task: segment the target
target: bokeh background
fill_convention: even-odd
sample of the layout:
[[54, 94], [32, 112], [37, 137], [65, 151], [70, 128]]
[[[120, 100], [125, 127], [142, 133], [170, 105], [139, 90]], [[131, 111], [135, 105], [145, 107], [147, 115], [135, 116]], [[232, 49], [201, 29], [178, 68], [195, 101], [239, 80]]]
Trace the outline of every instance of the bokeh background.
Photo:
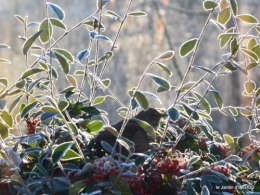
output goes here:
[[[190, 56], [181, 59], [178, 53], [180, 45], [189, 39], [198, 37], [204, 25], [209, 13], [204, 10], [202, 6], [203, 0], [134, 0], [130, 11], [143, 11], [147, 13], [147, 17], [130, 17], [126, 19], [116, 44], [118, 49], [114, 50], [114, 56], [109, 62], [105, 74], [103, 78], [110, 78], [112, 82], [110, 86], [111, 91], [118, 97], [123, 104], [128, 105], [129, 101], [127, 91], [136, 85], [141, 75], [150, 61], [162, 53], [168, 50], [175, 50], [175, 58], [164, 62], [172, 71], [173, 75], [170, 77], [156, 66], [152, 68], [149, 72], [159, 75], [168, 80], [174, 87], [180, 84], [189, 62]], [[23, 41], [17, 36], [24, 36], [24, 30], [22, 24], [13, 16], [16, 14], [23, 16], [28, 15], [28, 23], [33, 22], [41, 22], [45, 17], [45, 8], [43, 0], [17, 0], [13, 1], [7, 0], [1, 0], [0, 13], [0, 43], [6, 44], [11, 46], [11, 50], [0, 50], [0, 57], [11, 61], [11, 65], [7, 64], [0, 64], [1, 68], [0, 77], [8, 78], [10, 85], [18, 79], [22, 72], [26, 70], [24, 57], [22, 53], [22, 49]], [[240, 95], [244, 89], [243, 84], [246, 80], [245, 76], [238, 71], [218, 79], [213, 86], [220, 91], [225, 106], [243, 106], [250, 105], [251, 100]], [[198, 65], [212, 68], [215, 64], [221, 60], [221, 55], [228, 52], [227, 47], [220, 49], [217, 37], [222, 32], [212, 23], [210, 23], [203, 39], [196, 57], [194, 65]], [[60, 6], [66, 14], [64, 22], [69, 29], [92, 13], [96, 10], [96, 0], [51, 0], [50, 2], [54, 3]], [[213, 120], [212, 124], [213, 128], [221, 133], [228, 133], [232, 135], [237, 135], [248, 130], [248, 122], [246, 118], [240, 115], [234, 120], [217, 112], [212, 113]], [[69, 50], [72, 54], [76, 56], [78, 52], [88, 48], [89, 42], [89, 31], [83, 26], [81, 26], [63, 39], [59, 44], [59, 47]], [[239, 7], [239, 14], [250, 13], [260, 20], [260, 4], [259, 0], [237, 0]], [[175, 90], [156, 94], [162, 101], [162, 105], [154, 100], [150, 99], [151, 106], [161, 108], [166, 108], [172, 104], [175, 96]], [[102, 34], [109, 37], [113, 40], [118, 29], [120, 21], [112, 19], [108, 17], [103, 17], [103, 22], [106, 28]], [[121, 106], [112, 100], [99, 106], [101, 109], [105, 110], [109, 113], [108, 118], [112, 124], [120, 119], [115, 111]], [[105, 6], [104, 10], [111, 10], [123, 16], [129, 1], [121, 0], [114, 0]], [[147, 77], [140, 89], [156, 93], [157, 86]], [[57, 86], [59, 90], [65, 88], [68, 84], [63, 74], [61, 69], [57, 68], [60, 74]], [[188, 77], [188, 81], [196, 81], [203, 75], [201, 71], [193, 70]], [[254, 72], [250, 72], [250, 75], [259, 87], [259, 79], [260, 71], [254, 68]], [[100, 55], [102, 55], [109, 50], [109, 44], [101, 42]], [[239, 23], [239, 30], [243, 33], [247, 32], [250, 26]], [[28, 37], [37, 31], [37, 26], [28, 27]], [[54, 39], [56, 39], [62, 34], [61, 30], [54, 27]], [[71, 73], [84, 68], [72, 63]], [[209, 95], [207, 98], [214, 108], [216, 105], [213, 97]], [[29, 60], [29, 64], [36, 60], [36, 57], [31, 56]], [[216, 19], [219, 10], [216, 10], [212, 19]], [[233, 24], [231, 20], [227, 25], [227, 28], [231, 28]], [[203, 93], [203, 85], [196, 90]], [[212, 77], [206, 78], [209, 82]], [[87, 87], [85, 93], [89, 94]], [[51, 12], [49, 17], [54, 17]], [[100, 95], [104, 92], [100, 91]]]

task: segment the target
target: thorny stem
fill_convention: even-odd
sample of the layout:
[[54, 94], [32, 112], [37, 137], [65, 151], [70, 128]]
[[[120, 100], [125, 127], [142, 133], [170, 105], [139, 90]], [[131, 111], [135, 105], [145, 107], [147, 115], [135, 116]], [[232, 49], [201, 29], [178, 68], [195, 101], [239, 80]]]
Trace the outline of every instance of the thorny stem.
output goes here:
[[[215, 6], [210, 13], [207, 19], [199, 37], [196, 42], [192, 56], [187, 69], [185, 73], [184, 77], [181, 83], [179, 90], [177, 92], [175, 99], [173, 103], [170, 107], [175, 107], [182, 88], [193, 65], [197, 51], [199, 47], [199, 45], [206, 30], [206, 29], [208, 26], [210, 19], [212, 16], [215, 9]], [[166, 125], [164, 129], [164, 133], [160, 143], [160, 148], [162, 145], [162, 143], [166, 135], [166, 133], [168, 126], [170, 118], [168, 117], [166, 121]], [[176, 142], [176, 146], [177, 144], [179, 142]]]
[[[121, 29], [127, 17], [131, 7], [131, 5], [133, 1], [134, 0], [130, 0], [125, 13], [122, 19], [121, 20], [118, 30], [115, 37], [112, 45], [110, 51], [113, 52], [114, 48], [118, 38], [121, 31]], [[108, 60], [106, 60], [104, 66], [103, 66], [99, 76], [101, 80], [101, 78], [102, 78], [108, 62]]]
[[[110, 50], [112, 53], [115, 47], [115, 45], [119, 36], [121, 29], [127, 17], [131, 7], [131, 5], [133, 1], [134, 0], [130, 0], [125, 13], [122, 19], [121, 20], [119, 27], [113, 42], [111, 47]], [[108, 59], [106, 59], [104, 64], [100, 72], [99, 77], [101, 80], [103, 76], [108, 63]], [[93, 99], [95, 96], [96, 90], [96, 86], [93, 94]], [[119, 100], [118, 102], [120, 102]], [[122, 105], [121, 103], [120, 105]]]
[[193, 65], [195, 58], [198, 49], [203, 36], [204, 36], [204, 34], [208, 26], [210, 19], [212, 16], [215, 9], [215, 6], [210, 13], [201, 32], [201, 33], [195, 45], [193, 53], [190, 61], [186, 72], [185, 73], [184, 77], [182, 81], [179, 89], [180, 89], [177, 93], [173, 104], [169, 107], [174, 107], [176, 105], [178, 97], [180, 94], [182, 88]]
[[[88, 75], [88, 65], [90, 54], [89, 54], [86, 61], [85, 67], [84, 74], [79, 90], [80, 90], [79, 93], [76, 104], [75, 105], [75, 110], [76, 108], [78, 103], [79, 103], [81, 95], [81, 93], [83, 90], [86, 80], [86, 79]], [[91, 51], [92, 44], [92, 40], [91, 38], [89, 45], [89, 51]]]
[[[96, 77], [97, 73], [98, 65], [99, 49], [99, 39], [96, 40], [96, 45], [95, 60], [94, 74]], [[95, 89], [97, 84], [93, 78], [93, 80], [91, 86], [90, 104], [94, 99], [95, 93]], [[98, 35], [100, 35], [101, 26], [102, 20], [102, 6], [101, 7], [99, 13], [98, 31]], [[102, 5], [102, 4], [102, 0], [99, 0], [101, 5]]]

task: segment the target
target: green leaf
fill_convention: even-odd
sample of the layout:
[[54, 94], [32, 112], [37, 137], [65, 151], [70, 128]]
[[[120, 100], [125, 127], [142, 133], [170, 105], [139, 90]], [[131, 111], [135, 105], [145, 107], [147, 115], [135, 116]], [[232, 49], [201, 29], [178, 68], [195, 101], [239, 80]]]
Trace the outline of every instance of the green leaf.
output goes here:
[[240, 14], [242, 15], [237, 15], [237, 19], [238, 18], [243, 21], [247, 23], [253, 24], [257, 24], [258, 22], [258, 20], [253, 16], [249, 14]]
[[222, 183], [222, 180], [218, 177], [215, 175], [211, 173], [207, 173], [209, 174], [203, 174], [203, 176], [202, 177], [206, 179], [210, 182], [220, 184]]
[[110, 86], [111, 80], [109, 79], [103, 79], [102, 81], [105, 86], [108, 87], [109, 87], [109, 84]]
[[161, 105], [162, 103], [159, 97], [158, 97], [154, 94], [147, 91], [142, 91], [142, 92], [145, 96], [150, 97], [154, 99], [160, 103]]
[[68, 81], [69, 81], [72, 86], [77, 87], [77, 81], [72, 75], [68, 74], [66, 76]]
[[13, 113], [12, 112], [16, 107], [17, 105], [20, 101], [23, 96], [24, 95], [21, 95], [17, 97], [12, 103], [9, 108], [9, 113]]
[[228, 32], [222, 33], [217, 37], [220, 39], [224, 38], [228, 38], [241, 35], [240, 33], [233, 33], [233, 29], [232, 28], [228, 30], [230, 30], [230, 32], [226, 31]]
[[109, 15], [116, 19], [116, 20], [119, 19], [121, 20], [121, 17], [116, 13], [112, 11], [108, 10], [105, 12], [108, 16]]
[[1, 84], [5, 87], [9, 86], [8, 85], [8, 79], [4, 78], [0, 78], [0, 84]]
[[73, 150], [71, 149], [69, 149], [64, 155], [61, 160], [66, 160], [64, 161], [77, 159], [81, 158], [81, 156]]
[[87, 124], [87, 128], [91, 131], [89, 132], [95, 132], [100, 131], [103, 127], [103, 122], [100, 120], [93, 120], [95, 121], [91, 121], [91, 122]]
[[57, 116], [59, 114], [56, 112], [46, 112], [42, 114], [40, 118], [41, 121], [44, 121], [49, 120]]
[[9, 91], [7, 95], [10, 96], [16, 95], [20, 93], [21, 93], [21, 89], [16, 89], [14, 90], [10, 92]]
[[90, 115], [100, 115], [101, 113], [96, 107], [90, 106], [89, 107], [85, 107], [81, 109], [83, 111], [89, 114]]
[[58, 20], [63, 20], [65, 16], [65, 14], [63, 10], [57, 5], [49, 2], [46, 3], [46, 4], [49, 9], [60, 19]]
[[46, 78], [47, 77], [43, 77], [39, 78], [36, 80], [30, 83], [30, 85], [28, 87], [28, 92], [31, 92], [38, 83], [39, 85], [39, 83], [41, 80]]
[[36, 163], [35, 166], [43, 175], [48, 177], [49, 175], [48, 171], [40, 164], [38, 163]]
[[49, 66], [45, 63], [40, 61], [38, 62], [42, 67], [43, 69], [48, 70], [49, 68]]
[[34, 108], [35, 108], [38, 103], [35, 101], [36, 102], [31, 102], [33, 103], [26, 105], [28, 106], [25, 106], [21, 112], [21, 119], [22, 119]]
[[198, 110], [197, 112], [199, 116], [202, 116], [200, 117], [204, 118], [208, 120], [211, 120], [212, 122], [212, 119], [210, 115], [206, 112], [201, 110]]
[[30, 49], [32, 45], [38, 37], [43, 31], [44, 30], [41, 30], [37, 32], [26, 40], [22, 48], [23, 48], [23, 54], [26, 55], [29, 50]]
[[116, 137], [118, 136], [118, 132], [117, 131], [114, 127], [107, 125], [105, 126], [104, 127], [104, 128]]
[[70, 128], [75, 135], [78, 135], [78, 131], [77, 127], [74, 123], [70, 122], [68, 122], [68, 124]]
[[223, 137], [225, 141], [230, 147], [230, 148], [234, 150], [235, 148], [235, 143], [233, 138], [229, 135], [228, 134], [224, 134]]
[[223, 104], [223, 103], [222, 99], [220, 95], [220, 92], [216, 90], [209, 90], [209, 92], [212, 92], [214, 96], [216, 102], [220, 110], [221, 108], [222, 110]]
[[[220, 47], [222, 48], [231, 40], [232, 36], [231, 35], [229, 36], [220, 38], [219, 36], [220, 42]], [[234, 28], [231, 28], [229, 29], [224, 33], [228, 34], [226, 33], [230, 34], [228, 33], [234, 33]]]
[[156, 62], [157, 65], [163, 70], [171, 77], [172, 75], [172, 73], [170, 69], [164, 64], [159, 62]]
[[231, 6], [232, 9], [235, 16], [236, 16], [238, 12], [238, 8], [236, 0], [230, 0]]
[[95, 105], [103, 103], [105, 100], [105, 96], [99, 96], [95, 98], [93, 102], [93, 105]]
[[133, 120], [139, 124], [154, 140], [155, 138], [155, 129], [148, 123], [142, 120], [136, 118], [132, 118], [132, 120]]
[[258, 62], [253, 62], [249, 64], [248, 64], [246, 68], [246, 70], [251, 70], [251, 69], [256, 67], [260, 65], [260, 63]]
[[207, 0], [205, 0], [203, 3], [203, 7], [206, 11], [210, 11], [214, 9], [213, 8], [217, 7], [218, 5], [215, 1]]
[[53, 48], [53, 51], [57, 53], [57, 52], [61, 54], [65, 57], [71, 62], [74, 62], [74, 58], [72, 54], [68, 51], [64, 49], [57, 48]]
[[232, 63], [228, 61], [224, 66], [225, 68], [231, 71], [236, 71], [237, 69]]
[[15, 84], [16, 87], [20, 89], [24, 87], [25, 85], [25, 80], [23, 79], [19, 81]]
[[82, 51], [81, 51], [77, 54], [77, 58], [80, 62], [81, 61], [87, 57], [90, 53], [91, 52], [87, 49], [86, 49]]
[[58, 113], [59, 111], [55, 108], [51, 106], [44, 106], [40, 108], [42, 109], [41, 110], [44, 112], [49, 112]]
[[249, 134], [250, 133], [246, 133], [242, 135], [237, 139], [237, 144], [240, 149], [242, 149], [250, 145], [251, 144], [251, 140]]
[[175, 121], [179, 119], [180, 118], [180, 114], [179, 110], [173, 107], [172, 107], [168, 109], [167, 112], [167, 113], [171, 120]]
[[63, 56], [63, 55], [60, 54], [56, 52], [54, 52], [54, 55], [56, 59], [57, 59], [63, 70], [65, 74], [68, 74], [70, 69], [70, 67], [67, 61]]
[[58, 79], [58, 74], [56, 70], [55, 71], [54, 67], [52, 67], [52, 72], [51, 72], [53, 77], [56, 79]]
[[77, 195], [82, 191], [83, 191], [86, 186], [86, 183], [85, 183], [80, 180], [81, 181], [78, 181], [74, 183], [71, 185], [70, 184], [69, 191], [69, 195]]
[[51, 18], [49, 19], [52, 24], [53, 25], [63, 29], [66, 30], [66, 25], [61, 21], [55, 18]]
[[104, 141], [101, 141], [101, 144], [102, 146], [107, 152], [112, 153], [113, 149], [113, 147], [108, 143]]
[[21, 181], [20, 177], [19, 177], [16, 175], [11, 175], [12, 180], [13, 180], [19, 183], [20, 184], [24, 183], [22, 182], [24, 181]]
[[58, 103], [58, 107], [60, 111], [62, 111], [66, 110], [69, 105], [69, 102], [64, 100], [62, 100]]
[[115, 184], [114, 186], [116, 190], [117, 190], [123, 195], [130, 195], [132, 194], [129, 186], [127, 182], [121, 177], [119, 177], [119, 179], [117, 174], [110, 174], [109, 176], [113, 184]]
[[7, 126], [11, 128], [13, 125], [13, 118], [8, 112], [4, 111], [1, 113], [1, 117], [5, 124], [9, 125]]
[[199, 116], [197, 112], [195, 111], [194, 113], [194, 110], [187, 105], [183, 103], [182, 105], [186, 112], [189, 116], [193, 113], [192, 119], [193, 118], [195, 120], [199, 120]]
[[138, 91], [136, 91], [135, 96], [135, 98], [139, 105], [145, 110], [149, 108], [149, 103], [146, 97], [142, 92]]
[[[132, 153], [131, 149], [129, 148], [131, 148], [129, 144], [123, 139], [122, 138], [124, 137], [121, 137], [116, 140], [121, 146], [122, 146], [130, 153]], [[130, 139], [129, 141], [131, 142]], [[125, 139], [127, 139], [126, 137]]]
[[255, 82], [251, 81], [253, 82], [246, 81], [244, 84], [245, 89], [248, 94], [252, 94], [255, 89], [256, 89], [256, 85]]
[[0, 135], [3, 140], [6, 140], [4, 139], [8, 138], [9, 134], [9, 130], [8, 129], [4, 124], [0, 122]]
[[198, 194], [192, 185], [191, 182], [187, 182], [187, 186], [186, 191], [188, 195], [198, 195]]
[[251, 58], [256, 61], [258, 61], [258, 57], [253, 51], [246, 49], [241, 48], [241, 51]]
[[197, 38], [193, 38], [195, 39], [191, 39], [187, 41], [180, 46], [180, 48], [179, 52], [181, 57], [184, 57], [194, 50], [195, 47], [197, 42]]
[[38, 68], [33, 68], [31, 69], [30, 69], [26, 71], [22, 74], [21, 79], [24, 79], [28, 77], [43, 71], [46, 71], [44, 69]]
[[246, 48], [249, 50], [258, 45], [258, 43], [256, 39], [255, 38], [251, 38], [248, 42]]
[[171, 50], [167, 51], [162, 54], [155, 59], [166, 60], [167, 60], [173, 57], [175, 52]]
[[258, 97], [255, 102], [255, 106], [258, 108], [260, 104], [260, 97]]
[[188, 165], [189, 166], [194, 164], [200, 160], [200, 156], [195, 156], [193, 157], [189, 160]]
[[239, 50], [239, 45], [237, 39], [238, 38], [233, 38], [233, 39], [230, 43], [230, 50], [231, 54], [235, 57], [237, 54]]
[[229, 21], [231, 17], [230, 8], [228, 7], [220, 11], [219, 15], [218, 13], [217, 21], [220, 23], [224, 25]]
[[213, 141], [213, 136], [211, 132], [210, 133], [210, 129], [206, 126], [198, 126], [199, 129], [204, 132], [208, 139], [212, 141]]
[[79, 75], [80, 76], [85, 74], [85, 71], [83, 70], [76, 70], [74, 73], [74, 75]]
[[150, 76], [151, 79], [160, 86], [166, 89], [167, 90], [169, 90], [171, 88], [170, 83], [166, 80], [156, 75], [149, 73], [145, 74], [149, 76]]
[[253, 51], [257, 56], [259, 60], [260, 58], [260, 45], [257, 45], [251, 48], [252, 53]]
[[10, 49], [12, 48], [8, 45], [4, 44], [0, 44], [0, 49]]
[[245, 116], [252, 116], [253, 114], [253, 113], [250, 109], [249, 107], [244, 107], [246, 108], [241, 108], [240, 111], [241, 114]]
[[11, 64], [11, 62], [5, 59], [1, 58], [0, 59], [0, 63], [4, 63]]
[[136, 17], [142, 16], [146, 16], [148, 15], [144, 12], [140, 11], [136, 11], [134, 12], [130, 12], [128, 15]]
[[230, 112], [231, 112], [233, 116], [237, 116], [238, 114], [238, 112], [236, 108], [230, 106], [228, 107]]
[[201, 102], [201, 103], [207, 112], [208, 113], [210, 114], [211, 112], [211, 107], [209, 103], [205, 98], [201, 99], [202, 97], [199, 93], [195, 92], [194, 93], [196, 96]]
[[209, 189], [208, 189], [206, 185], [205, 184], [202, 188], [201, 193], [201, 195], [210, 195]]
[[60, 144], [56, 147], [54, 149], [52, 155], [52, 162], [55, 164], [59, 161], [61, 160], [65, 153], [69, 150], [72, 145], [74, 145], [74, 142], [67, 142]]
[[51, 22], [47, 19], [45, 19], [40, 23], [39, 28], [38, 30], [41, 31], [39, 30], [43, 30], [41, 34], [40, 35], [40, 39], [43, 44], [48, 42], [52, 37], [53, 33], [53, 30]]

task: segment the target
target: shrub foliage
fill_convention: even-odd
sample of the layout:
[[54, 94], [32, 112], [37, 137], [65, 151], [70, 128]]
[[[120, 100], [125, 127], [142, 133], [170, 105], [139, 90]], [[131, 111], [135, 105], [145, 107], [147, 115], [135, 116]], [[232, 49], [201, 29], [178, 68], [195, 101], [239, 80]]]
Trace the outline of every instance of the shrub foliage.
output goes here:
[[[260, 56], [259, 36], [260, 28], [257, 18], [249, 14], [239, 14], [237, 0], [205, 0], [202, 5], [209, 16], [199, 36], [191, 39], [182, 44], [178, 52], [181, 57], [190, 56], [190, 61], [183, 79], [179, 86], [172, 86], [167, 79], [149, 72], [152, 67], [157, 66], [171, 77], [172, 73], [164, 62], [173, 57], [175, 52], [171, 50], [163, 52], [148, 64], [141, 77], [137, 79], [136, 87], [128, 91], [130, 105], [123, 105], [108, 88], [112, 84], [109, 78], [103, 78], [107, 65], [116, 51], [116, 44], [125, 21], [129, 17], [145, 17], [146, 13], [137, 10], [130, 12], [132, 0], [129, 3], [123, 15], [104, 9], [109, 0], [97, 0], [97, 10], [69, 30], [63, 21], [65, 14], [60, 6], [46, 1], [46, 17], [40, 22], [28, 23], [28, 17], [14, 15], [24, 28], [25, 37], [20, 37], [24, 42], [21, 55], [25, 56], [26, 69], [15, 83], [10, 84], [7, 78], [1, 78], [0, 107], [0, 184], [1, 194], [48, 194], [53, 195], [120, 194], [125, 195], [194, 194], [259, 194], [260, 190], [259, 168], [260, 152], [260, 143], [255, 136], [259, 131], [260, 127], [259, 119], [260, 89], [250, 77], [250, 71], [258, 68]], [[158, 130], [139, 120], [139, 122], [149, 135], [156, 136], [156, 143], [151, 143], [154, 148], [144, 153], [134, 153], [134, 142], [122, 137], [122, 128], [120, 132], [113, 132], [117, 137], [118, 143], [129, 151], [129, 157], [114, 152], [114, 147], [105, 142], [101, 142], [102, 148], [95, 146], [95, 135], [105, 127], [113, 131], [106, 116], [106, 111], [101, 109], [104, 101], [115, 100], [119, 105], [118, 114], [124, 118], [124, 125], [138, 108], [149, 109], [148, 97], [161, 102], [156, 93], [170, 93], [175, 94], [170, 107], [161, 109], [168, 114], [168, 118], [161, 121]], [[242, 95], [252, 98], [251, 106], [237, 107], [224, 105], [220, 92], [213, 86], [218, 77], [225, 78], [234, 71], [241, 71], [247, 78]], [[213, 23], [222, 33], [217, 37], [220, 47], [228, 49], [211, 68], [193, 65], [194, 59], [209, 23]], [[233, 138], [227, 134], [221, 135], [211, 127], [208, 121], [212, 120], [211, 111], [217, 111], [235, 119], [238, 114], [244, 115], [250, 122], [248, 132]], [[81, 26], [85, 26], [89, 33], [90, 40], [87, 47], [75, 56], [69, 51], [59, 46], [60, 41]], [[114, 39], [109, 35], [105, 35], [105, 26], [102, 22], [103, 17], [119, 20], [120, 24]], [[149, 79], [157, 85], [155, 93], [139, 90], [144, 79]], [[205, 74], [196, 81], [187, 81], [188, 75], [195, 67]], [[249, 28], [244, 35], [239, 31], [238, 22], [247, 23]], [[68, 80], [68, 86], [60, 91], [56, 87], [56, 83]], [[100, 47], [110, 45], [110, 49], [103, 55], [99, 53]], [[36, 25], [37, 29], [32, 35], [27, 35], [27, 29]], [[55, 28], [62, 30], [63, 34], [54, 40]], [[73, 74], [71, 68], [72, 64], [77, 64], [79, 68]], [[206, 98], [214, 98], [216, 104], [212, 106]], [[1, 49], [10, 49], [9, 45], [1, 44]], [[227, 23], [232, 21], [233, 27], [226, 29]], [[1, 63], [10, 63], [9, 60], [0, 58]], [[27, 59], [36, 58], [35, 62], [29, 64]], [[48, 12], [53, 12], [56, 17], [51, 19]], [[242, 61], [237, 60], [236, 55], [242, 55]], [[6, 100], [13, 100], [8, 106]], [[97, 157], [97, 150], [103, 155]], [[62, 74], [58, 74], [58, 69], [62, 69]], [[217, 18], [212, 14], [217, 12]], [[109, 95], [96, 95], [101, 93]]]

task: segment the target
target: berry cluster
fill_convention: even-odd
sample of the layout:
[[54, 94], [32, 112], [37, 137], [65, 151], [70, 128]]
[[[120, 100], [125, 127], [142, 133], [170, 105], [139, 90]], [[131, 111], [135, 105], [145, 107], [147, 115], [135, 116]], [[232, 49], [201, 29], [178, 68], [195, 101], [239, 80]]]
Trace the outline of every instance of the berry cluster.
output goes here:
[[231, 151], [231, 149], [229, 145], [227, 144], [222, 143], [217, 145], [216, 145], [220, 151], [222, 155], [222, 158], [226, 158], [228, 155], [229, 157], [229, 155]]
[[28, 129], [27, 135], [31, 134], [35, 134], [35, 128], [37, 124], [39, 121], [39, 119], [35, 119], [32, 121], [31, 122], [28, 118], [28, 120], [26, 120], [27, 126], [27, 131]]
[[156, 171], [152, 171], [152, 173], [148, 176], [147, 181], [148, 188], [147, 193], [147, 195], [152, 195], [161, 188], [162, 183], [162, 179], [160, 174], [155, 172]]
[[[258, 144], [259, 146], [259, 141], [257, 141], [254, 139], [252, 139], [250, 145], [245, 147], [246, 148], [241, 149], [241, 156], [243, 157], [244, 155], [257, 147]], [[255, 153], [260, 155], [260, 148], [258, 148], [255, 152]], [[254, 155], [252, 155], [248, 158], [250, 159], [254, 157]]]
[[201, 146], [207, 146], [206, 140], [204, 139], [202, 139], [198, 141], [198, 144]]
[[[212, 166], [211, 164], [211, 169], [218, 172], [222, 173], [227, 176], [230, 177], [231, 173], [230, 172], [230, 165], [226, 164], [227, 165], [217, 165], [213, 164]], [[204, 171], [204, 174], [211, 173], [209, 172], [211, 171], [208, 170]]]
[[6, 182], [1, 182], [0, 185], [0, 190], [3, 190], [8, 189], [8, 183]]
[[170, 159], [165, 159], [162, 161], [161, 162], [159, 158], [158, 159], [157, 157], [156, 162], [158, 165], [158, 173], [162, 174], [166, 174], [169, 173], [173, 176], [174, 175], [178, 175], [180, 171], [179, 160], [177, 159], [172, 160]]
[[187, 124], [188, 120], [185, 118], [181, 118], [176, 121], [177, 125], [181, 128], [185, 126]]
[[[93, 169], [94, 171], [94, 172], [90, 178], [89, 177], [81, 180], [83, 184], [84, 183], [87, 183], [91, 181], [93, 181], [97, 184], [102, 182], [106, 179], [108, 179], [110, 174], [118, 174], [119, 172], [119, 170], [115, 168], [111, 168], [107, 170], [104, 170], [102, 166], [98, 166]], [[76, 172], [74, 176], [78, 178], [79, 176], [80, 178], [80, 174]]]
[[143, 176], [134, 174], [132, 175], [124, 175], [122, 176], [124, 180], [128, 183], [129, 187], [135, 192], [134, 195], [145, 195], [144, 189], [143, 188], [141, 184], [143, 181]]

